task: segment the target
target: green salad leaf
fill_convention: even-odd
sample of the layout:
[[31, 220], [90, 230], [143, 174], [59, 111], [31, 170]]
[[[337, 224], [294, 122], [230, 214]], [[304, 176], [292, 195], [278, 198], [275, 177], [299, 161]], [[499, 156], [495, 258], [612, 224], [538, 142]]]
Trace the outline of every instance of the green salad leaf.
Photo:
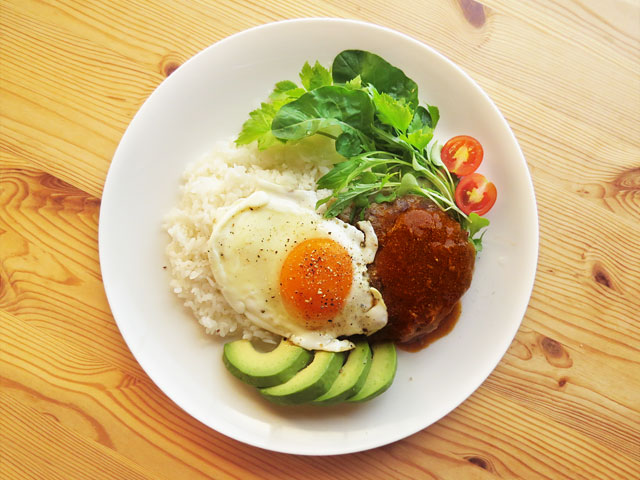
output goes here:
[[263, 102], [259, 108], [250, 112], [248, 120], [244, 123], [241, 131], [236, 141], [236, 145], [245, 145], [257, 141], [259, 149], [263, 150], [278, 142], [276, 138], [273, 134], [271, 130], [273, 120], [279, 110], [286, 104], [298, 98], [305, 93], [304, 89], [299, 87], [292, 81], [285, 80], [277, 83], [269, 97], [269, 102]]
[[236, 140], [236, 145], [244, 145], [257, 141], [260, 149], [265, 149], [275, 143], [276, 139], [271, 130], [272, 121], [276, 114], [276, 110], [273, 104], [269, 103], [262, 103], [260, 108], [250, 112], [248, 120], [243, 125], [241, 132]]
[[347, 130], [338, 136], [335, 141], [335, 147], [337, 152], [343, 156], [347, 158], [351, 157], [358, 154], [362, 151], [362, 143], [360, 135], [353, 131]]
[[438, 107], [429, 105], [427, 105], [428, 112], [430, 120], [430, 126], [435, 129], [440, 117]]
[[300, 90], [304, 93], [304, 90], [300, 89], [296, 83], [288, 80], [284, 80], [277, 83], [276, 84], [273, 91], [270, 96], [271, 99], [274, 100], [278, 98], [282, 95], [289, 95], [289, 92]]
[[323, 129], [333, 126], [339, 126], [342, 130], [359, 136], [361, 141], [366, 138], [365, 132], [369, 131], [373, 120], [374, 110], [373, 106], [368, 95], [361, 90], [350, 90], [341, 86], [323, 86], [306, 93], [299, 98], [283, 106], [277, 113], [273, 119], [271, 128], [275, 137], [284, 140], [297, 140], [314, 134]]
[[362, 80], [360, 76], [361, 75], [358, 75], [352, 79], [348, 81], [344, 84], [346, 88], [354, 90], [361, 89], [362, 87]]
[[337, 55], [333, 62], [332, 71], [334, 83], [344, 83], [360, 75], [362, 83], [372, 85], [380, 92], [386, 93], [397, 99], [403, 99], [414, 109], [418, 104], [418, 87], [416, 83], [405, 75], [403, 71], [393, 66], [381, 57], [370, 52], [359, 50], [346, 50]]
[[473, 212], [467, 217], [463, 226], [469, 233], [469, 240], [473, 243], [478, 253], [482, 250], [482, 239], [486, 230], [482, 232], [482, 234], [478, 235], [479, 232], [489, 226], [490, 222], [487, 218], [481, 216]]
[[373, 93], [373, 100], [376, 110], [376, 114], [379, 120], [384, 124], [389, 125], [401, 131], [406, 131], [413, 119], [414, 113], [409, 105], [403, 100], [398, 100], [385, 93], [379, 93], [374, 88]]
[[304, 87], [307, 91], [310, 91], [323, 86], [329, 86], [333, 84], [332, 76], [330, 72], [317, 61], [313, 67], [307, 62], [305, 63], [299, 76]]
[[305, 93], [305, 89], [299, 87], [292, 81], [287, 80], [276, 83], [275, 87], [269, 98], [276, 108], [277, 110], [283, 105], [299, 97]]
[[372, 203], [388, 202], [407, 194], [419, 195], [429, 199], [446, 211], [468, 231], [470, 240], [479, 252], [482, 248], [483, 231], [489, 224], [488, 220], [475, 214], [466, 215], [456, 206], [454, 193], [459, 179], [447, 170], [440, 157], [441, 145], [433, 138], [440, 116], [438, 108], [430, 105], [419, 105], [417, 84], [396, 67], [377, 55], [362, 50], [346, 50], [337, 55], [329, 70], [316, 61], [313, 66], [306, 61], [299, 75], [303, 87], [290, 80], [278, 81], [267, 101], [250, 113], [236, 141], [239, 146], [256, 141], [262, 150], [278, 142], [285, 143], [299, 140], [312, 135], [323, 135], [334, 139], [336, 151], [346, 159], [336, 165], [316, 183], [318, 188], [331, 190], [331, 194], [319, 201], [317, 207], [327, 204], [324, 216], [330, 218], [349, 211], [353, 220]]

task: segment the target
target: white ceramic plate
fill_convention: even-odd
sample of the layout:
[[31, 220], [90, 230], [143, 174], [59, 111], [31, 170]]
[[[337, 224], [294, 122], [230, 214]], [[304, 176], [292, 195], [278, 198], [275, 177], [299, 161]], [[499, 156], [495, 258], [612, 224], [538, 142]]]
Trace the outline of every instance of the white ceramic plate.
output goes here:
[[[180, 67], [153, 92], [130, 124], [118, 148], [109, 171], [102, 200], [99, 235], [101, 266], [106, 292], [115, 319], [131, 351], [154, 382], [181, 408], [211, 428], [242, 442], [280, 452], [315, 455], [341, 454], [373, 448], [404, 438], [434, 423], [464, 401], [487, 377], [505, 353], [521, 322], [531, 293], [536, 268], [538, 236], [535, 198], [526, 163], [512, 132], [494, 104], [473, 80], [454, 64], [424, 44], [392, 30], [360, 22], [328, 19], [305, 19], [269, 24], [236, 34], [204, 50]], [[439, 106], [442, 116], [435, 135], [443, 141], [456, 134], [469, 134], [480, 140], [486, 152], [481, 171], [496, 184], [500, 196], [489, 216], [492, 223], [484, 239], [484, 250], [478, 258], [472, 286], [463, 299], [463, 312], [453, 332], [419, 353], [399, 352], [398, 376], [389, 391], [369, 403], [326, 408], [304, 407], [289, 408], [272, 406], [226, 372], [221, 360], [222, 341], [207, 335], [169, 289], [163, 251], [169, 239], [161, 227], [163, 217], [177, 201], [180, 177], [187, 164], [208, 153], [216, 141], [236, 135], [245, 119], [280, 79], [294, 79], [306, 60], [330, 65], [335, 55], [345, 49], [364, 49], [381, 55], [418, 83], [421, 102]]]

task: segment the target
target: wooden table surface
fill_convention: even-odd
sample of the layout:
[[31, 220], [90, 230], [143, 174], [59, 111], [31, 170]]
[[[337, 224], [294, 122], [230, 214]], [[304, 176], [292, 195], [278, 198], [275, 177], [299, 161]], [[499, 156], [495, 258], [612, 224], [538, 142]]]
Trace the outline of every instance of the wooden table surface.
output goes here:
[[[0, 8], [0, 182], [0, 276], [1, 350], [0, 477], [14, 479], [144, 479], [370, 478], [399, 479], [442, 478], [611, 479], [638, 478], [640, 467], [640, 35], [639, 0], [489, 0], [481, 4], [471, 0], [391, 1], [385, 0], [251, 1], [213, 0], [146, 1], [2, 0]], [[456, 410], [432, 426], [404, 440], [370, 451], [335, 457], [302, 457], [263, 451], [229, 439], [188, 416], [155, 386], [131, 355], [116, 326], [105, 297], [98, 258], [98, 220], [102, 187], [116, 146], [136, 111], [163, 79], [197, 51], [233, 33], [262, 23], [304, 16], [327, 16], [360, 19], [394, 28], [431, 45], [465, 69], [492, 97], [511, 125], [524, 151], [535, 185], [540, 219], [540, 252], [535, 287], [523, 324], [503, 360], [482, 386]]]

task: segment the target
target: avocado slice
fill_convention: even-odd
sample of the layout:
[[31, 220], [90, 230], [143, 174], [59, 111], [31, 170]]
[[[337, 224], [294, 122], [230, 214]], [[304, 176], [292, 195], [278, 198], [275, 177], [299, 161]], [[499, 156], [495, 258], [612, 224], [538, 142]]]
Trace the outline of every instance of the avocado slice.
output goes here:
[[238, 340], [224, 344], [223, 361], [227, 369], [235, 376], [246, 383], [258, 387], [268, 387], [281, 384], [288, 381], [311, 361], [312, 356], [310, 352], [283, 339], [275, 349], [269, 352], [263, 353], [256, 350], [249, 340]]
[[350, 402], [361, 402], [370, 400], [381, 394], [390, 387], [394, 379], [397, 367], [397, 355], [395, 345], [391, 342], [376, 343], [372, 347], [372, 356], [371, 367], [363, 386], [358, 393], [346, 400]]
[[309, 402], [324, 394], [332, 385], [339, 373], [344, 361], [344, 352], [335, 352], [317, 351], [311, 363], [285, 383], [267, 388], [260, 389], [260, 393], [266, 398], [274, 403], [290, 405], [299, 404]]
[[314, 400], [312, 404], [323, 405], [328, 405], [338, 403], [357, 394], [363, 386], [372, 364], [371, 360], [372, 356], [371, 349], [366, 339], [355, 340], [355, 348], [350, 351], [349, 355], [338, 376], [328, 391], [323, 395]]

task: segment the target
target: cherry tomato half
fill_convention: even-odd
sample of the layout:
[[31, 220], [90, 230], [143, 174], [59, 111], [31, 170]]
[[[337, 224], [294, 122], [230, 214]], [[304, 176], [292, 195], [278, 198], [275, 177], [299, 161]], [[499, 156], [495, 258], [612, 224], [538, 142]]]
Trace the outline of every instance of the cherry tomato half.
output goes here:
[[475, 138], [464, 135], [460, 135], [452, 138], [446, 142], [441, 152], [441, 159], [449, 171], [461, 177], [472, 173], [478, 168], [482, 161], [483, 157], [483, 149], [481, 145]]
[[497, 196], [497, 190], [494, 184], [490, 182], [482, 175], [478, 173], [472, 173], [472, 174], [461, 178], [456, 188], [455, 195], [456, 204], [467, 215], [474, 212], [479, 215], [483, 215], [489, 211], [495, 203]]

